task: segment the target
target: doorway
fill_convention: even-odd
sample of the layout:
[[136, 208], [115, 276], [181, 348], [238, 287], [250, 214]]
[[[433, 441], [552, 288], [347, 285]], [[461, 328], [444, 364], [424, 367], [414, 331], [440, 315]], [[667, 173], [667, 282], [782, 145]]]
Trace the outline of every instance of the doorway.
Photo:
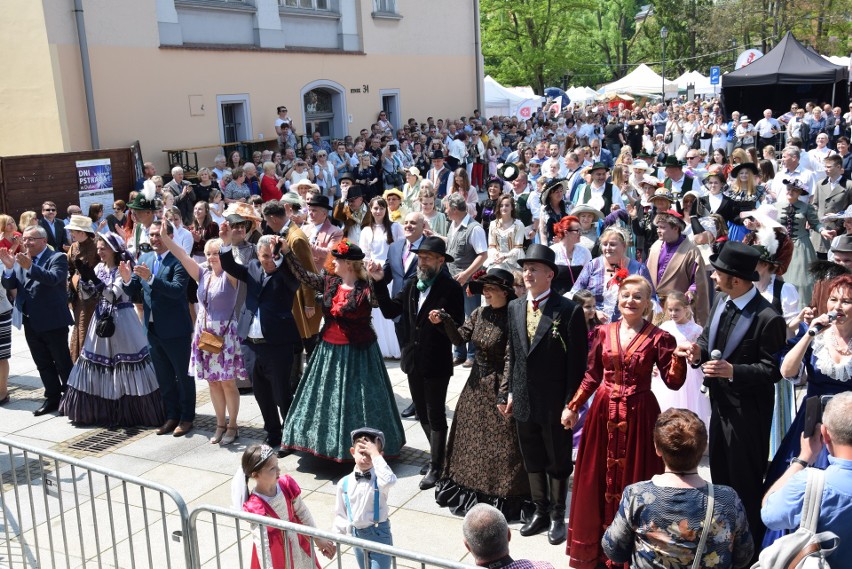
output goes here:
[[386, 113], [388, 121], [392, 126], [395, 134], [401, 123], [399, 115], [399, 89], [382, 89], [380, 93], [382, 100], [381, 105], [382, 111]]
[[220, 138], [221, 143], [226, 144], [253, 139], [253, 133], [251, 127], [251, 120], [249, 100], [248, 95], [219, 95], [217, 101]]

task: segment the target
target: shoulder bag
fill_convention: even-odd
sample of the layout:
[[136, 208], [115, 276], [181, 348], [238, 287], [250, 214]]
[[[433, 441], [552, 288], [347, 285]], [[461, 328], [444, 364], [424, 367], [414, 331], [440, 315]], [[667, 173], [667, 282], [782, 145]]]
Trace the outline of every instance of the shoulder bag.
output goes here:
[[[214, 354], [220, 354], [224, 345], [224, 336], [216, 335], [208, 328], [209, 298], [209, 293], [210, 279], [208, 276], [208, 282], [205, 291], [205, 298], [204, 302], [205, 318], [204, 325], [197, 341], [198, 348], [203, 351]], [[233, 317], [233, 312], [225, 328], [227, 331]]]

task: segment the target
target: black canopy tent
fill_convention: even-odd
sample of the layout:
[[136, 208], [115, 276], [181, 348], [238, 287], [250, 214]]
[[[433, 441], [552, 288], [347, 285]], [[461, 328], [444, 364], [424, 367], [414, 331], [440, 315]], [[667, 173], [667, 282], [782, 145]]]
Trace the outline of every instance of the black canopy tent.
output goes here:
[[767, 108], [772, 109], [776, 117], [788, 111], [791, 103], [827, 102], [845, 109], [849, 101], [849, 69], [834, 64], [805, 47], [788, 32], [772, 50], [752, 63], [737, 70], [722, 76], [722, 100], [726, 115], [735, 110], [747, 115], [756, 122]]

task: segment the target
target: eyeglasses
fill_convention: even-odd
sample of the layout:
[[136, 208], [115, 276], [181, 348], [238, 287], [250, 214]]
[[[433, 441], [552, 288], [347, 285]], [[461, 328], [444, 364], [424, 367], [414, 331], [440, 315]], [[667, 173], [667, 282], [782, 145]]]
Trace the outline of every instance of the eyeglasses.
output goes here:
[[28, 242], [37, 241], [42, 239], [46, 239], [46, 237], [23, 237], [21, 242]]
[[581, 230], [579, 229], [569, 229], [565, 231], [571, 233], [580, 233]]

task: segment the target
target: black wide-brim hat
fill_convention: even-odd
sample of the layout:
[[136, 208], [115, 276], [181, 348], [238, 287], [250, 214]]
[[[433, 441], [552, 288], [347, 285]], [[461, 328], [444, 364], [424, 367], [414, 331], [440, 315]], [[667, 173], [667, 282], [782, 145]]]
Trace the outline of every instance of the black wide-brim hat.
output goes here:
[[736, 178], [740, 172], [744, 169], [750, 170], [754, 176], [759, 176], [759, 171], [758, 166], [752, 162], [744, 162], [739, 164], [732, 168], [730, 175], [731, 178]]
[[322, 195], [318, 194], [314, 194], [311, 200], [306, 205], [308, 206], [323, 207], [329, 210], [333, 209], [330, 203], [329, 197]]
[[558, 272], [558, 267], [555, 261], [555, 252], [547, 246], [540, 244], [531, 244], [527, 250], [524, 258], [517, 261], [519, 265], [523, 266], [525, 263], [534, 262], [543, 263], [553, 270], [555, 274]]
[[423, 252], [430, 252], [444, 256], [445, 262], [453, 262], [454, 258], [446, 253], [446, 243], [441, 238], [434, 236], [430, 237], [426, 237], [421, 241], [420, 246], [416, 249], [411, 249], [410, 252], [415, 254]]
[[759, 280], [759, 276], [756, 270], [757, 264], [760, 259], [760, 252], [753, 247], [736, 241], [727, 241], [722, 247], [718, 254], [710, 256], [710, 263], [717, 270], [735, 277], [750, 281], [755, 281]]
[[353, 174], [348, 172], [344, 173], [338, 177], [338, 183], [344, 180], [349, 180], [352, 184], [356, 184], [356, 180]]
[[661, 165], [664, 167], [681, 167], [681, 168], [685, 165], [684, 162], [680, 161], [676, 156], [672, 155], [668, 155], [662, 163]]
[[504, 180], [504, 181], [511, 182], [518, 178], [520, 173], [520, 169], [517, 164], [510, 162], [504, 164], [498, 168], [498, 176]]
[[355, 261], [363, 260], [365, 257], [363, 250], [357, 245], [348, 241], [341, 241], [331, 252], [332, 256], [337, 259]]
[[516, 296], [514, 290], [514, 278], [511, 272], [500, 268], [490, 268], [487, 273], [476, 279], [470, 281], [469, 286], [470, 291], [474, 294], [482, 294], [484, 285], [493, 285], [505, 290], [508, 294], [508, 300], [513, 300]]

